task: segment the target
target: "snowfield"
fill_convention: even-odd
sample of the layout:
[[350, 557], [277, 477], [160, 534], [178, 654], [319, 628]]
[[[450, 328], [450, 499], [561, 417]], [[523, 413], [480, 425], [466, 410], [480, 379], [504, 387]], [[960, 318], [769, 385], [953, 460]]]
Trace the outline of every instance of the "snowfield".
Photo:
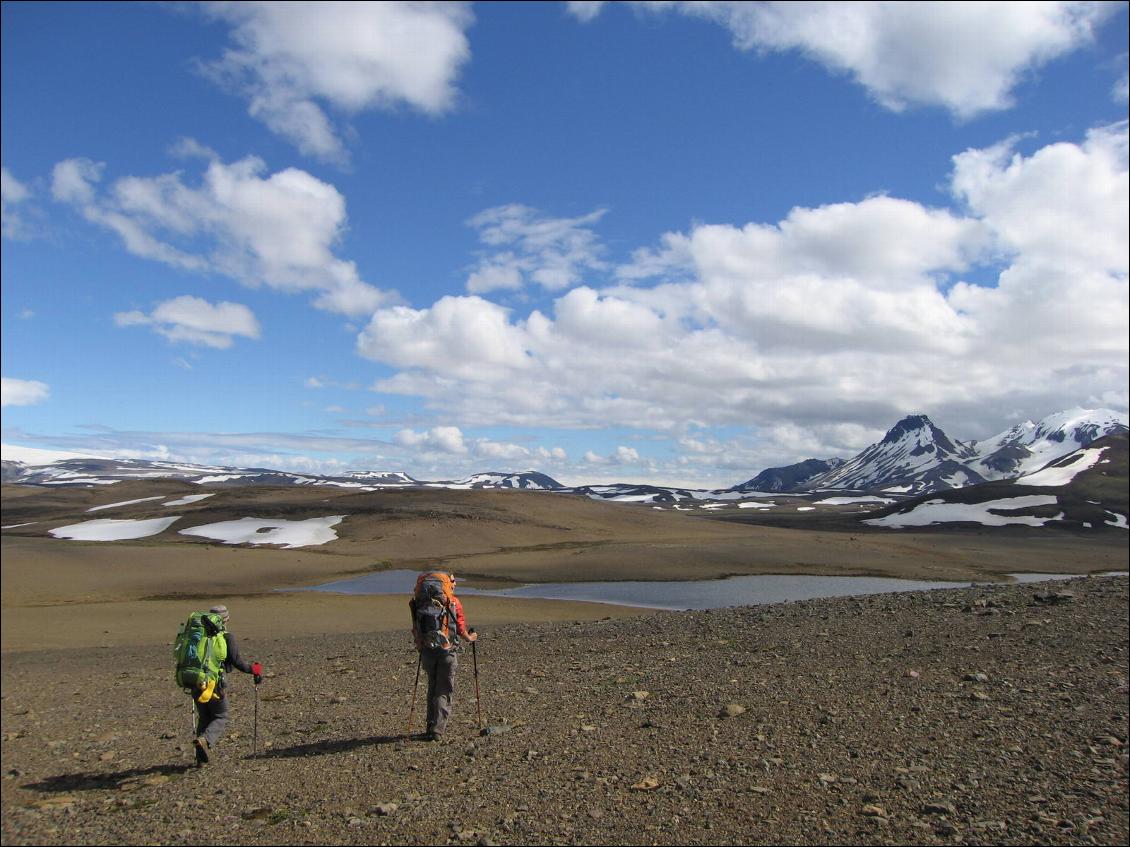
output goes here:
[[1031, 508], [1055, 504], [1058, 499], [1053, 495], [1031, 495], [973, 504], [947, 503], [941, 500], [926, 501], [907, 513], [866, 520], [862, 522], [869, 525], [896, 528], [927, 525], [946, 522], [974, 522], [989, 526], [1000, 526], [1014, 524], [1033, 526], [1044, 526], [1048, 521], [1063, 519], [1063, 513], [1053, 518], [1042, 518], [1020, 515], [1001, 515], [996, 512]]
[[161, 505], [168, 507], [183, 505], [186, 505], [203, 500], [215, 495], [210, 493], [208, 494], [188, 495], [179, 499], [165, 502]]
[[93, 507], [86, 510], [87, 512], [91, 512], [134, 504], [149, 501], [162, 499], [161, 495], [160, 496], [150, 497], [124, 501]]
[[1099, 461], [1105, 448], [1086, 449], [1080, 453], [1078, 459], [1069, 465], [1054, 467], [1047, 467], [1042, 470], [1020, 477], [1016, 480], [1016, 484], [1023, 485], [1054, 487], [1068, 484], [1081, 472], [1095, 466]]
[[49, 530], [52, 536], [65, 539], [83, 541], [106, 541], [127, 540], [147, 537], [159, 534], [173, 524], [180, 516], [141, 520], [99, 519]]
[[308, 546], [322, 545], [338, 538], [333, 528], [347, 516], [340, 515], [296, 521], [270, 519], [248, 518], [205, 525], [179, 531], [183, 535], [199, 536], [229, 544], [280, 545], [287, 549]]

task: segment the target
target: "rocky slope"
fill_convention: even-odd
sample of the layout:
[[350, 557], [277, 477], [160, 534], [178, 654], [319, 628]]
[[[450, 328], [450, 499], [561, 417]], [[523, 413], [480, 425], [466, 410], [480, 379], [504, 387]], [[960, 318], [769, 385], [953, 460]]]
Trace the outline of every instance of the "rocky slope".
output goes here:
[[203, 769], [192, 768], [188, 705], [172, 684], [167, 646], [3, 655], [3, 843], [334, 844], [737, 844], [1118, 844], [1127, 842], [1127, 580], [1118, 577], [828, 600], [598, 622], [483, 629], [478, 658], [483, 713], [491, 735], [478, 734], [471, 653], [462, 655], [455, 717], [446, 742], [432, 745], [404, 738], [416, 661], [403, 634], [247, 641], [243, 648], [272, 674], [259, 689], [258, 757], [250, 758], [255, 700], [247, 676], [233, 680], [233, 720], [217, 761]]

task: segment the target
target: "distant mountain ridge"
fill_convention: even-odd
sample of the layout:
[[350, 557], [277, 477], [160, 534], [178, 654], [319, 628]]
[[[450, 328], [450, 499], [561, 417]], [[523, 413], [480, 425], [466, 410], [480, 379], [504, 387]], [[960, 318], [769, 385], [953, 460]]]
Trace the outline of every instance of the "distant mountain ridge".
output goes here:
[[[965, 487], [989, 481], [1012, 479], [1034, 472], [1068, 453], [1086, 446], [1104, 436], [1128, 432], [1126, 416], [1107, 410], [1086, 410], [1077, 408], [1051, 414], [1037, 422], [1026, 421], [981, 442], [964, 442], [952, 439], [925, 415], [910, 415], [901, 420], [879, 441], [848, 460], [827, 460], [833, 466], [814, 475], [810, 472], [819, 460], [809, 460], [795, 465], [770, 469], [733, 490], [755, 490], [803, 493], [832, 490], [874, 491], [913, 495]], [[758, 483], [782, 487], [757, 488]]]
[[[539, 471], [477, 473], [461, 480], [423, 481], [399, 471], [355, 471], [337, 475], [306, 474], [261, 468], [235, 468], [148, 460], [70, 457], [43, 464], [27, 464], [7, 459], [2, 462], [3, 483], [57, 486], [99, 486], [126, 480], [164, 478], [211, 485], [328, 485], [371, 490], [396, 487], [434, 487], [476, 489], [505, 489], [572, 493], [617, 502], [662, 503], [733, 500], [757, 494], [807, 494], [832, 491], [880, 492], [910, 496], [965, 487], [990, 481], [1015, 479], [1038, 469], [1105, 436], [1128, 432], [1126, 416], [1112, 411], [1075, 408], [1050, 415], [1037, 422], [1026, 421], [982, 442], [962, 442], [950, 438], [924, 414], [908, 415], [891, 428], [881, 440], [849, 459], [808, 459], [789, 466], [770, 468], [731, 488], [709, 490], [630, 483], [568, 487]], [[38, 458], [46, 451], [32, 451]]]
[[898, 422], [881, 440], [838, 467], [808, 480], [804, 486], [809, 490], [829, 489], [880, 490], [915, 494], [951, 488], [958, 488], [986, 481], [965, 463], [973, 454], [970, 446], [952, 440], [924, 415], [911, 415]]
[[827, 460], [809, 459], [792, 465], [766, 469], [753, 478], [730, 489], [737, 492], [753, 491], [766, 492], [786, 492], [796, 490], [815, 477], [829, 473], [844, 464], [845, 460], [837, 458]]
[[975, 457], [971, 463], [972, 468], [989, 480], [1012, 478], [1035, 471], [1070, 451], [1085, 446], [1107, 435], [1128, 432], [1126, 418], [1108, 410], [1090, 411], [1077, 408], [1047, 416], [1037, 423], [1026, 421], [998, 435], [974, 444]]

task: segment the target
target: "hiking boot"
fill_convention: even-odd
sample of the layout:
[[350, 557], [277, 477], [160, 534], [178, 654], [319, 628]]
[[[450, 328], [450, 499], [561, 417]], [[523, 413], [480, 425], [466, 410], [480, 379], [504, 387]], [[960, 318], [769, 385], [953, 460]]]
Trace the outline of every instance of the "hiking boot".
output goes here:
[[204, 736], [198, 736], [195, 741], [195, 755], [197, 764], [202, 765], [209, 762], [209, 754], [210, 750], [207, 740]]
[[439, 734], [434, 731], [427, 731], [422, 735], [421, 740], [427, 742], [439, 742], [441, 738]]

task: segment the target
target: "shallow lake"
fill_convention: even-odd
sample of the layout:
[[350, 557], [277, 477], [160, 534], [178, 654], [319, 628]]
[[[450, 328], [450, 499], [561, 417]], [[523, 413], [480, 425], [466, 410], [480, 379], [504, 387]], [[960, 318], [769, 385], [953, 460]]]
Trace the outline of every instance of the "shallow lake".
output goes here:
[[[775, 603], [817, 598], [969, 587], [976, 583], [910, 580], [878, 577], [787, 575], [748, 575], [721, 579], [686, 581], [640, 581], [532, 584], [502, 589], [476, 589], [459, 582], [459, 596], [487, 596], [582, 601], [670, 610], [696, 610]], [[350, 594], [401, 594], [407, 596], [412, 592], [418, 572], [406, 570], [390, 570], [324, 584], [303, 590]], [[1035, 582], [1069, 578], [1078, 575], [1015, 573], [1010, 575], [1016, 582]]]

